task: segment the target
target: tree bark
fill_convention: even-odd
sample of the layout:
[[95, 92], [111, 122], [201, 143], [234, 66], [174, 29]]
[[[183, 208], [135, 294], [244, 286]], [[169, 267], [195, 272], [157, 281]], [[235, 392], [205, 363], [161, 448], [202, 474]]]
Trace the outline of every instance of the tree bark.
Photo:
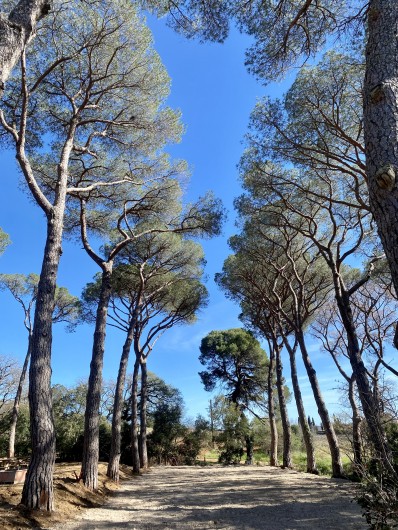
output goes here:
[[14, 458], [15, 454], [15, 441], [16, 429], [19, 413], [20, 404], [22, 393], [23, 387], [25, 380], [31, 354], [32, 331], [29, 331], [28, 340], [28, 348], [21, 373], [16, 394], [13, 406], [11, 423], [10, 428], [9, 442], [8, 453], [8, 458]]
[[96, 490], [98, 486], [99, 437], [99, 413], [102, 385], [102, 373], [105, 344], [107, 315], [109, 302], [112, 290], [111, 282], [112, 268], [112, 262], [103, 263], [103, 268], [101, 288], [97, 311], [91, 363], [86, 402], [85, 418], [84, 441], [81, 474], [84, 485], [91, 490]]
[[34, 34], [35, 28], [37, 23], [51, 8], [51, 0], [20, 0], [7, 17], [4, 13], [0, 13], [0, 97], [2, 97], [5, 84], [21, 54], [26, 44]]
[[269, 419], [271, 439], [270, 452], [270, 466], [278, 466], [278, 458], [277, 454], [278, 448], [278, 436], [276, 422], [273, 381], [274, 377], [275, 355], [275, 351], [271, 346], [270, 351], [269, 365], [268, 376], [268, 405]]
[[140, 365], [139, 358], [136, 358], [134, 366], [132, 385], [131, 400], [131, 426], [132, 444], [132, 448], [133, 474], [140, 474], [140, 454], [139, 450], [138, 429], [138, 381], [139, 369]]
[[[398, 43], [397, 39], [398, 27], [398, 3], [394, 0], [370, 0], [368, 11], [368, 38], [366, 50], [366, 71], [364, 87], [364, 131], [366, 159], [370, 204], [390, 267], [396, 292], [398, 292], [398, 148]], [[391, 172], [387, 171], [389, 165]]]
[[109, 462], [107, 469], [107, 476], [116, 482], [119, 482], [119, 468], [121, 452], [121, 435], [123, 400], [123, 392], [126, 376], [129, 357], [134, 334], [134, 318], [130, 322], [129, 327], [124, 345], [120, 362], [115, 392], [112, 421], [112, 435]]
[[[366, 50], [366, 71], [364, 87], [364, 132], [367, 173], [371, 208], [391, 271], [396, 292], [398, 292], [398, 88], [398, 3], [394, 0], [370, 0], [367, 17], [368, 29], [368, 38]], [[376, 452], [392, 475], [397, 477], [393, 467], [391, 451], [372, 399], [362, 377], [358, 379], [355, 369], [354, 371], [364, 414], [369, 427]]]
[[287, 339], [284, 338], [284, 342], [289, 355], [293, 390], [298, 413], [299, 421], [306, 450], [307, 462], [307, 473], [319, 474], [316, 465], [315, 451], [312, 434], [307, 419], [303, 403], [297, 372], [296, 360], [295, 356], [296, 352], [297, 344], [292, 348]]
[[326, 406], [323, 399], [317, 379], [316, 372], [311, 363], [309, 355], [306, 347], [303, 330], [299, 330], [297, 333], [297, 338], [302, 355], [303, 360], [311, 386], [318, 411], [320, 417], [325, 431], [329, 446], [332, 462], [332, 476], [336, 478], [340, 478], [344, 477], [344, 473], [340, 455], [340, 451], [338, 441]]
[[361, 430], [360, 430], [362, 419], [360, 415], [358, 407], [356, 403], [355, 395], [354, 391], [355, 381], [352, 377], [349, 382], [349, 399], [352, 410], [352, 423], [353, 449], [354, 461], [355, 473], [360, 476], [362, 468], [362, 455], [361, 434]]
[[60, 192], [56, 207], [48, 214], [47, 231], [47, 236], [36, 302], [33, 331], [31, 343], [31, 359], [29, 375], [29, 392], [30, 422], [32, 455], [22, 493], [22, 502], [28, 509], [44, 509], [50, 511], [54, 510], [53, 483], [53, 470], [55, 459], [55, 433], [52, 410], [51, 375], [52, 320], [57, 275], [60, 258], [62, 251], [61, 247], [63, 228], [63, 221], [65, 201], [65, 193]]
[[281, 346], [275, 345], [276, 370], [277, 378], [277, 387], [279, 402], [279, 406], [281, 417], [283, 433], [283, 455], [282, 468], [292, 468], [291, 449], [291, 434], [290, 423], [286, 404], [286, 400], [284, 392], [283, 368], [280, 355], [281, 351]]
[[146, 359], [140, 359], [141, 375], [141, 395], [140, 418], [140, 435], [139, 439], [140, 443], [140, 468], [146, 470], [148, 467], [147, 444], [147, 368]]

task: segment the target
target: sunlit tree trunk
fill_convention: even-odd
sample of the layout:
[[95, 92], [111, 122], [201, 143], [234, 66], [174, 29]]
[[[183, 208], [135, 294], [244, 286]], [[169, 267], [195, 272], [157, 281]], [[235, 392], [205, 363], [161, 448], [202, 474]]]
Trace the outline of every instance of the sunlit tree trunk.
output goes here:
[[388, 443], [382, 423], [380, 415], [380, 404], [374, 397], [368, 376], [366, 368], [362, 359], [348, 293], [341, 292], [339, 285], [336, 286], [336, 298], [337, 304], [347, 337], [347, 351], [358, 390], [364, 416], [368, 426], [370, 434], [370, 439], [374, 447], [377, 454], [388, 470], [395, 476], [396, 473], [392, 465], [393, 460], [391, 450]]
[[270, 350], [269, 367], [268, 374], [268, 411], [270, 430], [271, 437], [270, 454], [270, 466], [278, 466], [278, 458], [277, 454], [278, 448], [278, 436], [276, 423], [276, 419], [274, 397], [274, 386], [273, 388], [274, 380], [275, 354], [274, 348], [271, 347]]
[[147, 391], [148, 393], [147, 384], [147, 368], [146, 359], [140, 359], [141, 375], [141, 390], [140, 413], [140, 434], [139, 438], [140, 446], [140, 468], [146, 470], [148, 467], [147, 444]]
[[110, 454], [107, 472], [107, 476], [117, 482], [119, 481], [119, 468], [121, 452], [121, 434], [122, 420], [123, 398], [123, 393], [126, 377], [129, 356], [133, 339], [135, 321], [131, 319], [121, 358], [119, 368], [115, 393], [112, 420], [112, 433]]
[[137, 358], [134, 365], [132, 385], [131, 400], [131, 430], [132, 446], [132, 450], [133, 474], [140, 474], [140, 455], [139, 450], [138, 427], [138, 380], [140, 363]]
[[364, 131], [367, 172], [371, 207], [391, 270], [396, 292], [398, 292], [398, 156], [398, 45], [397, 41], [398, 25], [398, 3], [394, 0], [370, 0], [367, 14], [368, 38], [366, 50], [366, 72], [364, 88]]
[[53, 471], [55, 459], [55, 433], [52, 409], [51, 376], [52, 320], [57, 273], [61, 254], [61, 244], [63, 228], [63, 215], [64, 209], [62, 205], [48, 216], [47, 237], [40, 279], [38, 287], [33, 330], [31, 342], [31, 359], [29, 375], [29, 391], [30, 423], [32, 454], [22, 494], [22, 504], [31, 509], [43, 509], [49, 511], [54, 510], [53, 477]]
[[106, 327], [108, 307], [112, 289], [111, 283], [112, 267], [112, 263], [104, 263], [103, 268], [101, 287], [97, 311], [92, 356], [86, 402], [85, 418], [84, 441], [81, 475], [85, 486], [91, 490], [96, 490], [98, 486], [99, 439], [99, 411], [101, 398], [102, 382], [102, 373], [105, 344]]
[[285, 346], [289, 354], [291, 372], [291, 376], [293, 391], [298, 412], [299, 421], [306, 451], [307, 461], [307, 473], [319, 474], [316, 466], [315, 451], [312, 434], [307, 420], [297, 373], [296, 358], [297, 341], [295, 344], [293, 348], [292, 348], [287, 339], [284, 339]]
[[297, 338], [302, 355], [303, 360], [311, 386], [318, 411], [320, 417], [325, 431], [329, 446], [332, 462], [332, 474], [336, 479], [344, 476], [343, 466], [342, 465], [338, 441], [326, 406], [319, 386], [315, 370], [312, 365], [306, 346], [303, 332], [300, 329], [297, 333]]
[[290, 423], [286, 404], [286, 400], [284, 392], [284, 385], [283, 370], [280, 353], [282, 347], [278, 345], [275, 345], [276, 368], [277, 380], [277, 386], [281, 419], [283, 432], [283, 461], [282, 466], [285, 468], [292, 468], [291, 449], [291, 434]]

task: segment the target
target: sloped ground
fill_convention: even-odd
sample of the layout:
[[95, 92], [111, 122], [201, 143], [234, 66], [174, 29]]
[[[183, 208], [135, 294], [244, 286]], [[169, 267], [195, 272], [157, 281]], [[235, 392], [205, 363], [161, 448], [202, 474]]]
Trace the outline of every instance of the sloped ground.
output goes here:
[[154, 467], [149, 473], [124, 484], [103, 507], [86, 511], [77, 522], [53, 526], [53, 530], [115, 530], [119, 529], [140, 530], [192, 529], [253, 530], [294, 530], [298, 529], [319, 530], [358, 530], [367, 528], [356, 503], [352, 501], [353, 487], [349, 482], [267, 467], [224, 467], [220, 466], [196, 467]]
[[[101, 506], [105, 501], [108, 494], [117, 489], [116, 485], [106, 477], [106, 464], [100, 463], [99, 468], [99, 490], [95, 493], [87, 490], [82, 484], [76, 481], [76, 477], [80, 472], [81, 464], [56, 464], [54, 478], [55, 500], [56, 510], [51, 516], [41, 511], [29, 512], [19, 505], [23, 485], [0, 485], [0, 530], [18, 530], [48, 528], [56, 523], [66, 521], [78, 517], [87, 509]], [[129, 471], [123, 466], [121, 474], [122, 479], [131, 478]]]

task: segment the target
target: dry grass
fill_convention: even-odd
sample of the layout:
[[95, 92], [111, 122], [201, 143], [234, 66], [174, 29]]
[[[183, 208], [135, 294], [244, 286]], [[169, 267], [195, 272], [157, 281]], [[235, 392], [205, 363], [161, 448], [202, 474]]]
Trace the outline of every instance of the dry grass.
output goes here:
[[[82, 484], [77, 482], [75, 475], [80, 473], [80, 464], [63, 463], [56, 465], [54, 477], [55, 501], [55, 511], [51, 514], [39, 511], [29, 511], [20, 505], [22, 485], [0, 485], [0, 530], [20, 530], [29, 528], [44, 529], [55, 524], [64, 522], [80, 516], [83, 511], [90, 507], [97, 507], [102, 505], [109, 494], [118, 489], [117, 485], [106, 477], [106, 464], [100, 462], [99, 469], [99, 489], [95, 492], [89, 492]], [[121, 466], [121, 480], [132, 477], [127, 467]]]

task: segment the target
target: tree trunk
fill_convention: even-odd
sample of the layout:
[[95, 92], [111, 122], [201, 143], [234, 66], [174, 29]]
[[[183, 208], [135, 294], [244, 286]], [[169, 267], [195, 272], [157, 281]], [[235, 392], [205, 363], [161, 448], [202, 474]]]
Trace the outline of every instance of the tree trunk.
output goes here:
[[332, 476], [336, 478], [340, 478], [344, 476], [343, 468], [340, 455], [340, 451], [336, 435], [320, 390], [315, 370], [312, 365], [310, 359], [306, 346], [303, 331], [299, 330], [297, 333], [297, 337], [305, 367], [307, 372], [319, 414], [325, 431], [329, 446], [332, 462]]
[[299, 421], [306, 450], [307, 462], [307, 473], [319, 474], [316, 466], [315, 451], [312, 434], [306, 416], [297, 374], [297, 370], [295, 354], [297, 346], [297, 341], [293, 349], [287, 339], [284, 338], [284, 342], [289, 355], [293, 390], [298, 413]]
[[140, 419], [140, 467], [145, 470], [148, 468], [147, 443], [147, 368], [146, 359], [140, 359], [141, 373], [141, 396]]
[[291, 451], [291, 432], [286, 403], [286, 400], [284, 392], [284, 385], [283, 370], [280, 353], [281, 353], [281, 347], [275, 344], [276, 367], [278, 396], [279, 400], [279, 406], [281, 417], [283, 432], [283, 459], [282, 468], [292, 468]]
[[268, 376], [268, 405], [269, 419], [271, 439], [270, 452], [270, 466], [278, 466], [278, 458], [277, 454], [278, 448], [278, 435], [276, 423], [276, 419], [274, 397], [273, 378], [274, 380], [275, 353], [273, 348], [271, 346], [270, 350], [270, 354]]
[[252, 465], [253, 463], [253, 456], [254, 452], [253, 440], [252, 436], [249, 434], [245, 437], [246, 451], [246, 460], [245, 464], [248, 465]]
[[354, 462], [355, 473], [360, 476], [362, 468], [362, 454], [361, 435], [360, 428], [362, 420], [360, 416], [358, 407], [356, 403], [355, 395], [354, 391], [355, 381], [352, 377], [349, 382], [349, 400], [351, 405], [353, 417], [352, 415], [353, 448]]
[[99, 437], [99, 412], [101, 397], [103, 360], [105, 345], [106, 327], [108, 307], [112, 289], [111, 283], [112, 267], [112, 262], [103, 264], [102, 282], [96, 318], [92, 356], [86, 401], [85, 420], [84, 441], [81, 474], [84, 485], [91, 490], [96, 490], [98, 486]]
[[13, 68], [20, 57], [23, 49], [26, 44], [33, 35], [37, 23], [50, 9], [52, 3], [48, 0], [20, 0], [17, 5], [13, 8], [8, 17], [2, 13], [0, 16], [0, 97], [2, 97], [5, 84]]
[[112, 421], [112, 435], [109, 462], [107, 469], [107, 476], [116, 482], [119, 482], [119, 468], [121, 452], [121, 435], [123, 400], [123, 391], [125, 383], [127, 369], [129, 356], [133, 339], [135, 320], [131, 319], [126, 339], [124, 344], [121, 358], [119, 368], [115, 392]]
[[132, 448], [133, 474], [140, 474], [140, 454], [139, 450], [138, 429], [138, 381], [139, 369], [140, 365], [139, 358], [136, 358], [134, 366], [132, 385], [131, 402], [131, 424], [132, 444]]
[[396, 292], [398, 292], [398, 191], [397, 183], [398, 165], [398, 45], [397, 41], [398, 25], [398, 5], [396, 0], [370, 0], [368, 11], [368, 40], [366, 50], [366, 71], [364, 89], [364, 129], [366, 160], [370, 202], [371, 207], [389, 264]]
[[57, 274], [61, 253], [61, 246], [63, 227], [64, 204], [65, 194], [60, 195], [56, 208], [48, 215], [46, 244], [44, 254], [36, 301], [33, 331], [31, 342], [31, 360], [29, 374], [29, 391], [30, 423], [32, 455], [22, 493], [22, 502], [28, 509], [44, 509], [50, 511], [54, 510], [53, 483], [53, 471], [55, 459], [55, 434], [52, 409], [51, 374], [52, 321]]
[[25, 381], [27, 370], [29, 363], [31, 352], [32, 332], [30, 329], [28, 337], [28, 347], [26, 356], [24, 362], [18, 385], [16, 396], [15, 396], [12, 414], [12, 418], [10, 428], [9, 443], [8, 454], [8, 458], [14, 458], [15, 454], [15, 442], [16, 428], [18, 419], [20, 403], [22, 394], [23, 386]]
[[371, 441], [378, 457], [391, 474], [396, 477], [396, 473], [392, 464], [393, 460], [391, 449], [388, 443], [380, 415], [380, 404], [374, 397], [365, 366], [361, 357], [358, 339], [354, 323], [349, 297], [347, 293], [341, 293], [338, 286], [336, 288], [336, 299], [341, 318], [347, 335], [347, 351], [355, 380], [356, 382], [363, 412], [369, 429]]
[[[394, 0], [370, 0], [367, 17], [368, 27], [368, 40], [366, 50], [366, 71], [364, 87], [364, 134], [370, 205], [390, 268], [396, 292], [398, 291], [398, 147], [398, 3]], [[358, 380], [356, 370], [354, 370], [358, 389], [365, 417], [369, 427], [376, 452], [392, 475], [396, 477], [392, 462], [391, 448], [389, 446], [374, 404], [362, 377]]]

